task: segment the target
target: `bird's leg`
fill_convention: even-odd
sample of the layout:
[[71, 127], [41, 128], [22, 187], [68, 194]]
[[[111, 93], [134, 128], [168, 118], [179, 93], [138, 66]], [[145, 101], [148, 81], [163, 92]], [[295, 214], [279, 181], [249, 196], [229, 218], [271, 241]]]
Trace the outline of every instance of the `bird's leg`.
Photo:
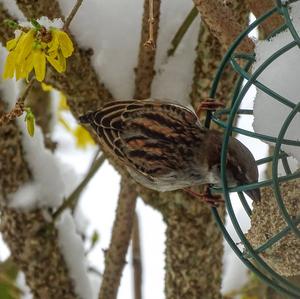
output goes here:
[[193, 197], [194, 197], [203, 201], [207, 204], [213, 207], [218, 207], [220, 203], [224, 203], [224, 199], [219, 195], [212, 195], [211, 191], [210, 190], [209, 185], [206, 185], [205, 187], [205, 191], [202, 193], [198, 193], [193, 191], [189, 188], [184, 188], [183, 190], [188, 194]]
[[225, 104], [219, 101], [217, 101], [211, 98], [207, 98], [199, 104], [196, 110], [196, 113], [199, 117], [201, 113], [201, 112], [207, 110], [215, 110], [221, 107], [222, 108], [226, 107], [225, 106]]

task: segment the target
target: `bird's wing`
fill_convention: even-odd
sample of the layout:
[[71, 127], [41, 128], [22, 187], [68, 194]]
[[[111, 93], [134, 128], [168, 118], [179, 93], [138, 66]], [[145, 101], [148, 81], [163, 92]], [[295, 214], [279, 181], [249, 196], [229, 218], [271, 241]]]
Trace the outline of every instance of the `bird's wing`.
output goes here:
[[97, 132], [100, 137], [112, 152], [128, 166], [131, 167], [145, 175], [162, 176], [170, 175], [173, 171], [181, 167], [182, 159], [182, 155], [191, 155], [190, 148], [197, 137], [195, 131], [199, 131], [200, 124], [196, 115], [190, 110], [181, 105], [155, 100], [130, 100], [128, 101], [116, 101], [108, 103], [100, 110], [93, 113], [89, 118], [90, 122]]

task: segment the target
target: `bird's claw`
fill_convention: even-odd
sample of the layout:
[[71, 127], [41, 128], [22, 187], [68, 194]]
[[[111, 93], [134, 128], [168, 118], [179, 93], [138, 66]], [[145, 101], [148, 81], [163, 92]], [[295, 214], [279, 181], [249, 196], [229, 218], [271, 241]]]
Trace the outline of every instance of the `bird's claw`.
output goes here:
[[196, 114], [199, 116], [200, 115], [202, 111], [206, 111], [209, 110], [209, 111], [218, 109], [219, 108], [224, 108], [225, 106], [225, 104], [219, 101], [212, 99], [209, 98], [204, 101], [201, 102], [198, 106], [196, 110]]
[[203, 201], [207, 204], [212, 207], [217, 207], [222, 203], [224, 203], [224, 199], [219, 195], [212, 195], [208, 186], [204, 192], [205, 193], [198, 193], [193, 191], [189, 188], [184, 188], [183, 190], [188, 194], [193, 197], [194, 197]]

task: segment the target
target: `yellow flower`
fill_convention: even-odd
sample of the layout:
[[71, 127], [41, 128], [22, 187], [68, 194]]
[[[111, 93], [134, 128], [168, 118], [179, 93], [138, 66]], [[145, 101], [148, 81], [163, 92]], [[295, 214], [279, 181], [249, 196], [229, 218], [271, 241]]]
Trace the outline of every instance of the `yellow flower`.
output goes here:
[[52, 40], [49, 44], [49, 54], [54, 53], [58, 53], [59, 50], [61, 50], [63, 57], [67, 58], [72, 55], [72, 54], [74, 50], [73, 44], [67, 33], [63, 31], [57, 29], [53, 29], [51, 30], [52, 36]]
[[48, 54], [46, 57], [48, 62], [60, 73], [65, 72], [66, 68], [66, 58], [67, 58], [72, 55], [72, 54], [74, 50], [73, 44], [67, 33], [64, 32], [57, 29], [52, 29], [51, 31], [52, 35], [52, 39], [50, 43], [49, 44]]
[[27, 131], [30, 136], [32, 137], [34, 136], [35, 128], [35, 117], [32, 111], [29, 107], [27, 107], [25, 108], [26, 114], [25, 119]]
[[68, 106], [66, 97], [61, 91], [59, 94], [59, 103], [58, 110], [61, 111], [65, 111], [69, 110], [69, 106]]
[[6, 45], [6, 49], [9, 51], [13, 50], [16, 46], [20, 38], [24, 33], [22, 31], [21, 34], [13, 39], [8, 41], [7, 41]]
[[42, 81], [41, 86], [44, 92], [45, 91], [52, 91], [53, 89], [54, 88], [50, 85], [48, 85], [43, 82]]
[[77, 127], [73, 132], [74, 137], [75, 135], [76, 142], [76, 146], [83, 149], [90, 145], [92, 145], [94, 144], [94, 140], [91, 137], [89, 133], [86, 129], [81, 126], [77, 126]]
[[5, 66], [4, 65], [3, 79], [13, 78], [15, 70], [15, 64], [16, 56], [16, 52], [12, 52], [14, 51], [10, 52], [9, 51], [8, 57], [7, 55]]
[[66, 65], [65, 61], [63, 62], [58, 58], [60, 57], [55, 57], [47, 55], [46, 57], [48, 62], [54, 67], [57, 72], [61, 73], [65, 71], [65, 67]]
[[36, 77], [37, 80], [42, 82], [45, 76], [46, 68], [46, 59], [44, 51], [43, 51], [40, 49], [35, 49], [33, 52], [32, 57], [33, 55], [33, 66], [35, 71]]
[[23, 64], [25, 60], [33, 49], [34, 45], [34, 37], [35, 33], [36, 33], [34, 29], [32, 29], [27, 32], [28, 33], [22, 34], [22, 35], [19, 41], [16, 46], [15, 51], [18, 53], [17, 58], [16, 64], [18, 65], [22, 65], [22, 62]]
[[66, 68], [66, 58], [72, 55], [74, 49], [73, 44], [67, 33], [56, 28], [52, 28], [48, 30], [44, 27], [39, 25], [32, 28], [23, 28], [19, 26], [19, 30], [24, 30], [17, 37], [7, 42], [6, 47], [9, 52], [6, 61], [3, 74], [3, 79], [13, 78], [15, 74], [17, 80], [23, 78], [27, 78], [33, 69], [34, 70], [37, 81], [43, 81], [46, 73], [46, 62], [50, 63], [59, 73], [65, 72]]

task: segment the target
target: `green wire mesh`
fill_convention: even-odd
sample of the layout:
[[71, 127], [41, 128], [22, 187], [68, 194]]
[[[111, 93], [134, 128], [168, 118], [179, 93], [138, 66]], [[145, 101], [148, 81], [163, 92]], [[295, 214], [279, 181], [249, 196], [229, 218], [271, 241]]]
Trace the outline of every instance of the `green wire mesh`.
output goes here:
[[[281, 182], [292, 180], [300, 177], [300, 171], [292, 174], [287, 159], [288, 155], [280, 149], [282, 144], [300, 146], [300, 141], [291, 140], [284, 137], [290, 123], [300, 110], [300, 102], [296, 104], [272, 90], [257, 80], [258, 76], [276, 59], [294, 47], [300, 47], [300, 38], [293, 25], [290, 18], [288, 3], [295, 2], [299, 0], [285, 1], [277, 0], [277, 5], [272, 9], [252, 23], [245, 31], [241, 33], [226, 53], [217, 71], [210, 93], [210, 98], [215, 98], [218, 87], [224, 70], [229, 64], [238, 75], [238, 79], [232, 97], [231, 107], [215, 112], [214, 114], [208, 113], [205, 125], [209, 127], [211, 120], [225, 129], [223, 146], [221, 156], [221, 163], [222, 191], [224, 195], [228, 214], [237, 234], [244, 246], [244, 252], [237, 246], [226, 229], [223, 221], [216, 208], [212, 208], [212, 212], [226, 240], [243, 263], [261, 279], [280, 293], [284, 294], [292, 298], [300, 298], [300, 286], [293, 283], [272, 269], [258, 254], [262, 253], [289, 233], [292, 232], [300, 239], [300, 231], [297, 226], [300, 222], [300, 217], [297, 219], [292, 219], [286, 208], [281, 195], [279, 184]], [[245, 236], [238, 221], [232, 206], [230, 198], [230, 192], [237, 192], [242, 205], [249, 218], [252, 212], [242, 192], [251, 189], [264, 187], [271, 185], [280, 211], [287, 225], [280, 232], [273, 236], [266, 242], [257, 248], [253, 248]], [[275, 147], [273, 155], [256, 161], [258, 166], [267, 163], [272, 163], [272, 178], [256, 183], [229, 188], [227, 183], [226, 172], [226, 159], [229, 137], [233, 132], [238, 133], [254, 138], [273, 143]], [[284, 123], [277, 137], [251, 132], [233, 125], [237, 115], [249, 115], [253, 114], [253, 110], [245, 109], [238, 109], [244, 97], [252, 85], [273, 97], [273, 99], [289, 107], [291, 111]], [[284, 19], [284, 24], [274, 31], [268, 38], [284, 30], [289, 30], [293, 38], [293, 41], [281, 48], [266, 60], [251, 74], [248, 72], [250, 68], [255, 60], [255, 54], [235, 53], [236, 48], [245, 37], [260, 24], [274, 14], [280, 14]], [[286, 175], [278, 177], [277, 169], [280, 159], [284, 167]], [[236, 59], [245, 61], [242, 68]], [[227, 121], [221, 120], [221, 115], [227, 115]]]

